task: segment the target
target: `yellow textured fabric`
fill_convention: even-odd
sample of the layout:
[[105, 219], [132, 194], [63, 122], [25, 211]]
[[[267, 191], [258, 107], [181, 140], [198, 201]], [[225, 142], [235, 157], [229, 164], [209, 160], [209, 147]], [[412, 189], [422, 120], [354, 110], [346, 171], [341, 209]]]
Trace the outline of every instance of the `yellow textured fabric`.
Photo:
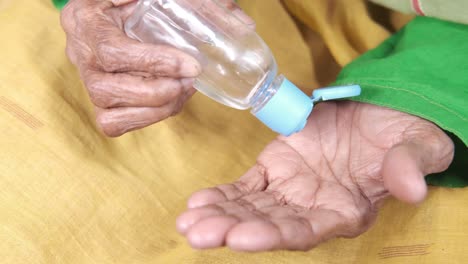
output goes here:
[[[184, 208], [187, 197], [195, 190], [217, 184], [233, 181], [251, 165], [262, 147], [275, 136], [247, 113], [229, 109], [198, 94], [191, 100], [181, 115], [148, 128], [116, 139], [105, 138], [96, 129], [91, 105], [76, 71], [64, 55], [65, 39], [59, 24], [59, 16], [48, 0], [0, 0], [0, 130], [0, 263], [189, 263], [444, 263], [466, 263], [468, 228], [467, 189], [432, 188], [427, 202], [417, 209], [392, 200], [387, 202], [375, 226], [365, 235], [353, 240], [340, 239], [329, 242], [309, 252], [279, 252], [255, 254], [235, 253], [224, 249], [199, 252], [191, 249], [175, 231], [175, 218]], [[376, 44], [390, 33], [371, 20], [364, 10], [365, 6], [361, 1], [356, 6], [338, 7], [339, 13], [332, 21], [324, 21], [325, 1], [287, 1], [286, 6], [302, 21], [320, 33], [314, 35], [297, 25], [281, 2], [270, 0], [246, 0], [240, 2], [258, 22], [258, 30], [275, 52], [283, 72], [303, 87], [313, 88], [319, 81], [315, 76], [325, 66], [335, 69]], [[363, 17], [355, 21], [352, 15], [340, 18], [346, 11]], [[322, 50], [319, 54], [314, 53], [312, 46]], [[322, 37], [326, 43], [312, 43]], [[337, 6], [348, 1], [334, 1]], [[330, 61], [334, 57], [339, 64]]]
[[386, 38], [389, 37], [389, 32], [375, 22], [367, 15], [366, 2], [359, 0], [337, 1], [314, 1], [292, 0], [285, 0], [284, 3], [290, 11], [308, 26], [320, 33], [323, 37], [335, 58], [340, 65], [344, 65], [350, 62], [360, 54], [376, 46]]

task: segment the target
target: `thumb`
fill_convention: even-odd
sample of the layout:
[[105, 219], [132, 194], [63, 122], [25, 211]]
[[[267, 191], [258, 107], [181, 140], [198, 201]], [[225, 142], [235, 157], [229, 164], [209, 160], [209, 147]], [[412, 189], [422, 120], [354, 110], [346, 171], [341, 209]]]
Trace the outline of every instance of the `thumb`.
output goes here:
[[393, 196], [402, 201], [413, 204], [419, 204], [425, 199], [427, 192], [427, 186], [424, 177], [429, 174], [441, 172], [447, 169], [453, 158], [453, 144], [448, 136], [444, 135], [440, 139], [432, 140], [428, 140], [416, 142], [406, 142], [395, 146], [388, 151], [383, 161], [382, 174], [385, 187]]

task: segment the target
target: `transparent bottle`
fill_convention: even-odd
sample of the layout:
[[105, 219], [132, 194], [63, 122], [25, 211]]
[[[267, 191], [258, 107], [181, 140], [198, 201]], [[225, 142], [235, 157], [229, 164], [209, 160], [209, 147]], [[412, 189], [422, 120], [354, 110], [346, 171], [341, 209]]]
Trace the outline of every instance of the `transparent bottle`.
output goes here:
[[254, 115], [273, 130], [284, 135], [290, 135], [303, 129], [312, 110], [315, 101], [310, 98], [290, 82], [282, 75], [278, 75], [276, 62], [269, 48], [253, 29], [246, 24], [229, 10], [214, 0], [139, 0], [135, 10], [125, 23], [125, 30], [127, 35], [142, 42], [169, 45], [179, 49], [195, 57], [200, 63], [202, 67], [202, 72], [193, 85], [199, 91], [222, 104], [234, 108], [244, 110], [249, 108]]

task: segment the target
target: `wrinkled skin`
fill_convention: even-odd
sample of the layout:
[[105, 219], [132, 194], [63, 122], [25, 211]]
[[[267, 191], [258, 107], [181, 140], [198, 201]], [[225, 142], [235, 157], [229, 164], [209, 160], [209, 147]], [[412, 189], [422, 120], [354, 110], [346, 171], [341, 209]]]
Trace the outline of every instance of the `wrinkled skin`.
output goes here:
[[390, 195], [409, 203], [418, 204], [424, 200], [427, 190], [424, 180], [425, 175], [446, 170], [453, 158], [454, 148], [451, 139], [440, 129], [430, 122], [414, 116], [382, 107], [354, 102], [338, 102], [319, 104], [312, 114], [306, 127], [303, 131], [290, 137], [280, 137], [267, 146], [258, 158], [257, 164], [235, 183], [202, 190], [192, 195], [188, 203], [189, 209], [178, 218], [177, 227], [193, 247], [202, 249], [226, 246], [235, 250], [256, 251], [285, 249], [294, 250], [308, 250], [327, 240], [337, 237], [355, 237], [366, 231], [373, 223], [384, 198]]
[[[193, 78], [201, 74], [201, 68], [198, 62], [189, 55], [169, 46], [140, 43], [127, 37], [122, 26], [135, 8], [136, 0], [71, 0], [64, 9], [61, 16], [61, 22], [67, 36], [67, 54], [71, 61], [78, 69], [88, 91], [92, 102], [95, 106], [97, 123], [107, 136], [119, 136], [127, 132], [148, 126], [171, 116], [179, 112], [183, 105], [194, 93], [193, 84]], [[230, 0], [221, 0], [220, 3], [229, 9], [249, 26], [254, 26], [253, 21], [248, 17]], [[220, 6], [213, 6], [212, 18], [216, 20], [216, 9]]]
[[[189, 209], [178, 218], [177, 227], [194, 248], [209, 248], [227, 246], [235, 250], [254, 251], [285, 249], [306, 250], [334, 237], [354, 237], [366, 231], [372, 224], [385, 197], [392, 195], [403, 201], [416, 204], [423, 201], [427, 191], [424, 175], [445, 170], [453, 158], [453, 143], [437, 126], [421, 118], [381, 107], [353, 102], [337, 102], [318, 105], [311, 116], [307, 127], [301, 132], [288, 138], [280, 137], [265, 148], [255, 165], [235, 183], [208, 189], [195, 193], [188, 202]], [[98, 123], [106, 135], [115, 136], [153, 124], [178, 112], [186, 100], [194, 93], [193, 80], [201, 71], [199, 63], [187, 54], [167, 46], [140, 43], [127, 37], [122, 26], [135, 7], [135, 0], [71, 0], [62, 13], [62, 24], [67, 36], [67, 55], [79, 70], [96, 110]], [[230, 0], [218, 0], [249, 25], [254, 26], [253, 22]], [[217, 11], [210, 13], [215, 20]]]

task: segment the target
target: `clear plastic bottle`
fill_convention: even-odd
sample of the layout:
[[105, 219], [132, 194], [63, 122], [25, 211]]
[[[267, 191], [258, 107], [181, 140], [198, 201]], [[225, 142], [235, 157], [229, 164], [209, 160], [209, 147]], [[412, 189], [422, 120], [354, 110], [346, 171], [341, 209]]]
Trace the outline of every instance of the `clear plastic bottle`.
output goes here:
[[194, 87], [202, 93], [227, 106], [243, 110], [250, 108], [252, 113], [273, 130], [284, 135], [290, 135], [303, 129], [313, 108], [314, 100], [310, 98], [285, 78], [277, 73], [277, 64], [269, 48], [253, 29], [247, 25], [230, 11], [215, 0], [139, 0], [136, 9], [126, 22], [125, 29], [128, 36], [142, 42], [169, 45], [184, 51], [197, 59], [203, 68], [201, 75], [196, 79]]

